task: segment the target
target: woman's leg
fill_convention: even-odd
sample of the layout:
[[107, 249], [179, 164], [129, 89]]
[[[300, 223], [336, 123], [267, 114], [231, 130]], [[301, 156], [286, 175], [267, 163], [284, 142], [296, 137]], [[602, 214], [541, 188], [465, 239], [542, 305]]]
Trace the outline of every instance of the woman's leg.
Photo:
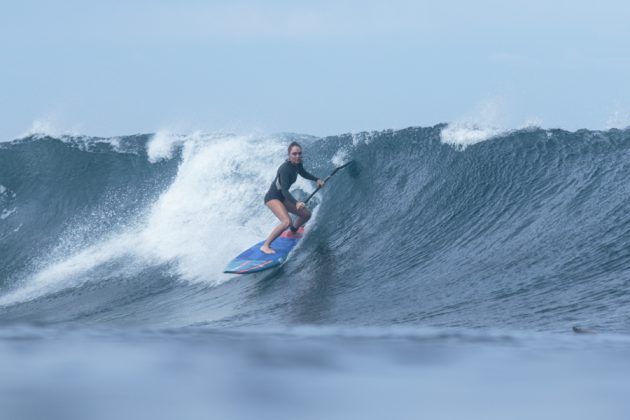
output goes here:
[[311, 213], [309, 209], [305, 207], [297, 211], [296, 205], [285, 200], [284, 205], [289, 212], [298, 216], [297, 219], [293, 226], [297, 229], [306, 223], [311, 217]]
[[282, 234], [282, 232], [288, 228], [291, 224], [291, 219], [288, 212], [286, 207], [279, 199], [273, 199], [266, 202], [266, 204], [274, 214], [280, 221], [281, 223], [275, 227], [264, 243], [259, 250], [267, 254], [271, 254], [276, 253], [270, 246], [273, 241]]

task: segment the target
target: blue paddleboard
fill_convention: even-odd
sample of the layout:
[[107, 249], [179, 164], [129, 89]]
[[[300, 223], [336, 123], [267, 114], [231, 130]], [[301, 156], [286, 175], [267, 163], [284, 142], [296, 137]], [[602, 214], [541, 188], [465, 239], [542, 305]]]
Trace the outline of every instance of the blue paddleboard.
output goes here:
[[223, 273], [228, 273], [245, 274], [258, 272], [270, 269], [279, 266], [285, 262], [289, 253], [297, 244], [304, 235], [304, 230], [302, 226], [295, 234], [288, 230], [286, 231], [271, 244], [271, 248], [277, 251], [273, 254], [266, 254], [259, 250], [264, 241], [259, 242], [241, 253], [228, 264]]

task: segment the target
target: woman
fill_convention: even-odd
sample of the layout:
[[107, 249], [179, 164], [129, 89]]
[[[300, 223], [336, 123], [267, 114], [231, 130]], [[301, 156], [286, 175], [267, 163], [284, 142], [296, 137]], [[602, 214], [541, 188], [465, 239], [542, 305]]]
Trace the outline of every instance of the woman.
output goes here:
[[[288, 148], [288, 159], [279, 167], [276, 177], [270, 187], [264, 199], [265, 203], [279, 220], [281, 223], [275, 227], [260, 249], [263, 253], [270, 254], [276, 253], [270, 246], [273, 241], [285, 230], [290, 227], [294, 234], [305, 223], [310, 219], [311, 213], [304, 203], [296, 200], [289, 191], [290, 186], [296, 181], [298, 174], [307, 179], [316, 181], [319, 188], [324, 187], [324, 181], [312, 175], [305, 170], [302, 165], [302, 147], [296, 142], [292, 142]], [[293, 227], [289, 213], [296, 214], [298, 217]]]

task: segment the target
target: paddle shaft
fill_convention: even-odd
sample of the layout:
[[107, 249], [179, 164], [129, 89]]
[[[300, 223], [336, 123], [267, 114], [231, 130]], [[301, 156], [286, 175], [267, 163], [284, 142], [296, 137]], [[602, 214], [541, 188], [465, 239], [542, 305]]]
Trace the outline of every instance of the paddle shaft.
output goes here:
[[[334, 169], [333, 172], [324, 179], [324, 183], [326, 182], [340, 170], [346, 167], [352, 163], [352, 161], [349, 162]], [[322, 188], [318, 186], [314, 192], [310, 194], [310, 195], [304, 202], [304, 204], [308, 203], [308, 201]]]

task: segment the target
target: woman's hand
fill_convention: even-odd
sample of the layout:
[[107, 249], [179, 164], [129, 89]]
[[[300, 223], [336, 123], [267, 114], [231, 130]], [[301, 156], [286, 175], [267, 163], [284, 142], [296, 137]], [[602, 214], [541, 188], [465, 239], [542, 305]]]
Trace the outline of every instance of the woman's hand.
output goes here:
[[301, 210], [301, 209], [305, 208], [305, 203], [300, 201], [296, 203], [296, 208], [297, 210]]
[[319, 179], [318, 178], [317, 183], [318, 188], [323, 188], [325, 184], [325, 182], [323, 180]]

